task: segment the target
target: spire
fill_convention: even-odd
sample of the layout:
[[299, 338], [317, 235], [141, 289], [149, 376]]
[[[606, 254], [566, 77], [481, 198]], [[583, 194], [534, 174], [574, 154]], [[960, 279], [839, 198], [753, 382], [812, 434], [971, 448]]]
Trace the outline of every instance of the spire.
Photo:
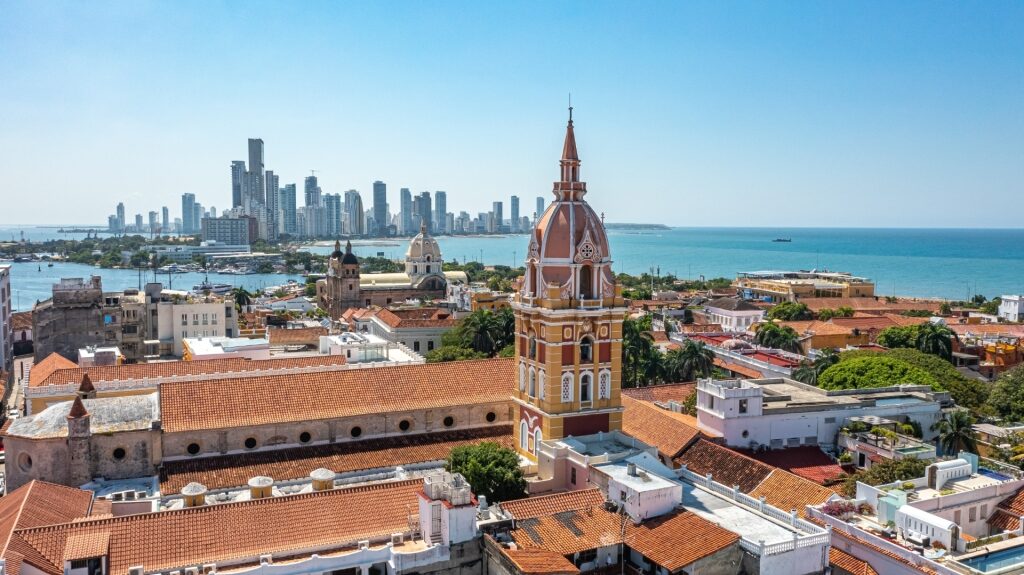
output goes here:
[[82, 401], [81, 397], [76, 396], [67, 417], [69, 419], [78, 419], [88, 415], [88, 411], [86, 409]]
[[425, 235], [426, 235], [427, 231], [426, 221], [424, 217], [421, 216], [421, 219], [420, 234]]
[[340, 240], [336, 239], [335, 246], [335, 251], [340, 251]]
[[95, 388], [91, 381], [88, 373], [84, 373], [81, 382], [78, 392], [79, 395], [87, 398], [91, 398], [91, 394], [95, 394]]
[[346, 254], [351, 254], [352, 252], [352, 248], [351, 241], [347, 239], [346, 246]]
[[569, 109], [569, 116], [563, 148], [562, 157], [560, 161], [561, 171], [561, 181], [566, 183], [579, 182], [579, 168], [580, 162], [575, 139], [572, 115], [573, 108], [570, 104]]

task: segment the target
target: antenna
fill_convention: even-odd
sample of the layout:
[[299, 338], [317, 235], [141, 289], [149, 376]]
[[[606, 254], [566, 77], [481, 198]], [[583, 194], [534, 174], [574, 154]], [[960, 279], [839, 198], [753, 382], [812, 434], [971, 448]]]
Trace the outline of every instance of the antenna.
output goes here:
[[311, 176], [315, 177], [315, 174], [321, 170], [313, 169], [311, 169], [310, 172], [311, 172]]

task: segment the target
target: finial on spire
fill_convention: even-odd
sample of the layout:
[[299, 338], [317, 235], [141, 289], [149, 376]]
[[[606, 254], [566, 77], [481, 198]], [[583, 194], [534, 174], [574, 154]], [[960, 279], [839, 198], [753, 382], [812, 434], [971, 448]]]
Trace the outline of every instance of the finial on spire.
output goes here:
[[350, 240], [347, 240], [346, 245], [346, 253], [352, 253], [352, 245]]
[[569, 114], [569, 123], [571, 124], [573, 120], [572, 119], [573, 108], [571, 98], [571, 92], [569, 92], [569, 108], [568, 106]]
[[427, 229], [426, 222], [425, 218], [421, 216], [421, 220], [420, 233], [424, 235], [427, 233]]

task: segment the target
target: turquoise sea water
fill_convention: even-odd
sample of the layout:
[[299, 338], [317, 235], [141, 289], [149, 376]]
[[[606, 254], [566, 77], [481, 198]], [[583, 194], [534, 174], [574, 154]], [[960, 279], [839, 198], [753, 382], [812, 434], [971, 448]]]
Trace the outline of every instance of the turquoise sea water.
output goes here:
[[[737, 271], [776, 269], [826, 269], [850, 272], [876, 280], [878, 294], [961, 299], [977, 292], [991, 297], [1007, 293], [1024, 293], [1024, 229], [978, 229], [678, 228], [640, 232], [613, 230], [608, 233], [616, 272], [640, 273], [656, 267], [680, 277], [734, 277]], [[49, 286], [61, 277], [85, 277], [94, 272], [103, 276], [105, 288], [116, 289], [138, 286], [137, 272], [126, 270], [107, 270], [70, 264], [58, 264], [41, 272], [33, 264], [15, 264], [11, 279], [17, 308], [29, 309], [36, 299], [48, 298]], [[443, 237], [437, 238], [447, 260], [480, 260], [488, 264], [521, 264], [527, 245], [526, 235]], [[403, 258], [407, 239], [353, 243], [355, 253], [361, 256], [382, 253], [387, 257]], [[280, 275], [232, 276], [210, 276], [212, 282], [237, 284], [251, 288], [284, 283], [289, 277]], [[26, 237], [35, 240], [61, 236], [54, 229], [26, 228]], [[190, 287], [203, 279], [198, 273], [175, 277], [175, 287]], [[0, 241], [21, 229], [1, 228]], [[331, 247], [311, 247], [312, 252], [329, 253]], [[774, 238], [792, 238], [792, 243], [774, 243]]]

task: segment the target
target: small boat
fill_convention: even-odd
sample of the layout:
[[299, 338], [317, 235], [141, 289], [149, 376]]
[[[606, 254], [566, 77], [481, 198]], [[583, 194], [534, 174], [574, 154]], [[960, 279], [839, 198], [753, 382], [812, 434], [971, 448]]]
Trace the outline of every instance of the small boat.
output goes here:
[[230, 292], [233, 288], [232, 284], [212, 283], [208, 281], [205, 281], [200, 284], [193, 286], [192, 291], [196, 293], [200, 293], [209, 292], [215, 294], [222, 295]]
[[777, 238], [772, 240], [773, 242], [780, 243], [791, 243], [793, 239], [789, 238]]
[[52, 262], [50, 263], [48, 263], [48, 267], [52, 267], [55, 265]]

